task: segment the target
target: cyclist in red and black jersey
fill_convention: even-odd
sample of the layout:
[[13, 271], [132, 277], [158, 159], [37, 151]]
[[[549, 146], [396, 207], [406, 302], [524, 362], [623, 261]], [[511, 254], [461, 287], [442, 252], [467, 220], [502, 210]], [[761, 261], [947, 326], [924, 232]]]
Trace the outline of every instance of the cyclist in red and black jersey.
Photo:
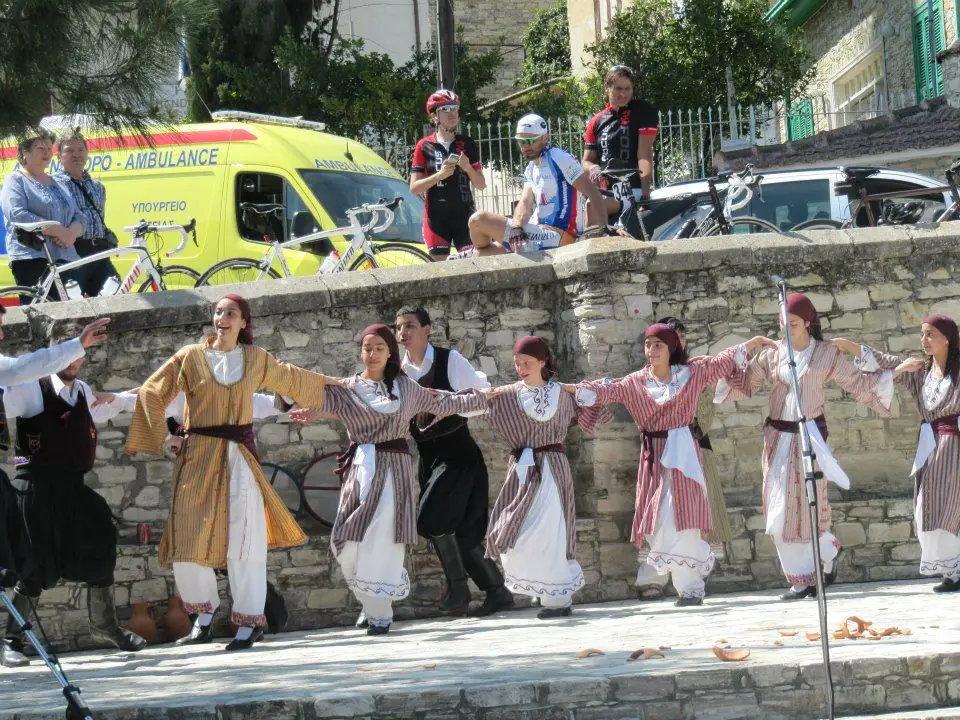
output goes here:
[[585, 150], [582, 162], [584, 169], [589, 172], [591, 179], [596, 183], [601, 164], [613, 160], [617, 168], [638, 167], [640, 178], [633, 181], [634, 195], [638, 200], [649, 198], [652, 182], [654, 141], [658, 131], [658, 110], [646, 100], [633, 99], [633, 71], [624, 65], [616, 65], [605, 75], [604, 84], [609, 102], [603, 110], [592, 117], [587, 125], [585, 136]]
[[459, 118], [459, 97], [451, 90], [439, 90], [429, 96], [426, 105], [427, 114], [437, 131], [421, 139], [416, 145], [412, 160], [410, 188], [413, 193], [425, 195], [424, 238], [431, 255], [438, 258], [449, 256], [451, 243], [459, 250], [471, 245], [467, 222], [475, 209], [472, 187], [484, 190], [486, 183], [475, 142], [467, 136], [456, 134]]

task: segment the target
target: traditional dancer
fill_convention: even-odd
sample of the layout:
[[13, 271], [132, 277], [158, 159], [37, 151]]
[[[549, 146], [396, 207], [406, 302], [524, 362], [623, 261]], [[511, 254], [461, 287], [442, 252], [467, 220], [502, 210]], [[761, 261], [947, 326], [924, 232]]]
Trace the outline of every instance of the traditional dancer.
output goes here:
[[[718, 385], [716, 403], [750, 396], [766, 383], [770, 384], [769, 415], [764, 422], [763, 481], [763, 504], [767, 533], [773, 536], [784, 575], [791, 588], [780, 597], [787, 601], [816, 596], [815, 570], [809, 514], [806, 505], [799, 437], [799, 407], [793, 389], [785, 342], [763, 350], [751, 360], [746, 371], [737, 373]], [[830, 584], [836, 579], [836, 563], [840, 550], [839, 542], [831, 531], [831, 510], [827, 493], [827, 479], [845, 489], [850, 488], [850, 481], [826, 445], [827, 427], [824, 415], [825, 385], [830, 382], [850, 393], [856, 400], [881, 413], [886, 413], [892, 400], [893, 384], [891, 374], [865, 372], [844, 357], [836, 344], [823, 342], [818, 313], [809, 298], [799, 292], [787, 296], [789, 330], [795, 353], [803, 409], [818, 464], [825, 477], [817, 484], [819, 508], [819, 543], [825, 583]], [[869, 348], [862, 348], [865, 356], [872, 354]]]
[[774, 341], [759, 336], [711, 357], [703, 357], [690, 364], [677, 332], [669, 325], [653, 324], [644, 333], [644, 350], [648, 363], [644, 368], [621, 379], [579, 383], [566, 389], [582, 388], [596, 392], [599, 403], [620, 403], [629, 411], [643, 435], [643, 452], [638, 474], [635, 512], [630, 539], [639, 550], [645, 539], [650, 549], [646, 562], [662, 574], [669, 574], [679, 595], [676, 606], [702, 605], [706, 580], [716, 561], [708, 543], [703, 539], [712, 529], [711, 513], [702, 463], [702, 454], [691, 430], [700, 397], [705, 387], [732, 373], [738, 364], [746, 368], [748, 352]]
[[411, 421], [424, 412], [439, 418], [459, 413], [483, 410], [487, 401], [483, 393], [474, 391], [441, 397], [438, 391], [425, 389], [402, 373], [400, 352], [393, 332], [387, 325], [375, 324], [363, 330], [360, 337], [361, 357], [365, 370], [328, 391], [323, 409], [294, 409], [289, 415], [295, 422], [308, 423], [320, 419], [336, 419], [344, 424], [351, 444], [339, 461], [343, 482], [337, 515], [331, 534], [331, 546], [348, 586], [362, 605], [368, 635], [387, 634], [393, 621], [393, 602], [409, 595], [409, 580], [404, 565], [405, 546], [416, 544], [416, 483], [407, 442]]
[[169, 360], [141, 386], [126, 451], [160, 453], [167, 434], [166, 409], [181, 390], [185, 395], [185, 441], [175, 463], [171, 511], [160, 545], [160, 565], [171, 567], [187, 612], [198, 614], [191, 633], [178, 644], [208, 643], [212, 635], [212, 620], [220, 601], [214, 569], [228, 567], [233, 606], [231, 620], [239, 629], [226, 650], [244, 650], [263, 637], [267, 550], [303, 544], [305, 536], [261, 471], [252, 433], [254, 392], [263, 389], [284, 395], [305, 406], [322, 407], [329, 378], [276, 360], [271, 354], [253, 344], [252, 321], [249, 306], [241, 296], [230, 294], [218, 301], [213, 316], [215, 335], [202, 344], [186, 346]]
[[[712, 528], [706, 538], [717, 561], [721, 560], [725, 553], [725, 544], [731, 539], [731, 529], [724, 494], [709, 435], [715, 415], [714, 390], [709, 384], [700, 395], [693, 424], [691, 430], [700, 448], [703, 473], [705, 478], [711, 517]], [[647, 563], [648, 550], [640, 550], [638, 559], [640, 563], [636, 583], [641, 599], [656, 599], [662, 597], [669, 579], [669, 574], [662, 574], [653, 566]], [[672, 326], [677, 333], [682, 349], [686, 351], [685, 325], [676, 317], [668, 316], [656, 322]], [[696, 362], [700, 359], [691, 357], [690, 361]]]
[[[440, 606], [442, 612], [452, 615], [486, 616], [514, 606], [514, 597], [505, 587], [503, 577], [495, 562], [484, 556], [483, 541], [487, 531], [489, 494], [488, 474], [482, 453], [470, 434], [466, 419], [461, 416], [450, 416], [431, 425], [433, 418], [428, 415], [414, 418], [409, 432], [417, 443], [419, 457], [418, 476], [421, 491], [417, 520], [418, 534], [431, 540], [443, 568], [447, 582], [447, 592]], [[447, 391], [480, 390], [491, 387], [485, 374], [475, 370], [457, 350], [434, 347], [429, 341], [432, 325], [429, 314], [421, 307], [400, 309], [396, 319], [397, 340], [405, 349], [401, 366], [407, 375], [422, 386]], [[481, 606], [468, 611], [471, 595], [467, 582], [467, 574], [486, 595]]]
[[[907, 389], [915, 403], [921, 416], [919, 441], [911, 475], [915, 476], [915, 514], [916, 530], [921, 548], [920, 573], [925, 575], [942, 577], [942, 581], [932, 589], [938, 593], [960, 591], [960, 463], [960, 381], [960, 334], [956, 323], [946, 315], [936, 314], [926, 318], [921, 325], [921, 348], [927, 359], [911, 358], [906, 360], [874, 351], [868, 356], [884, 368], [894, 367], [894, 379]], [[846, 340], [835, 340], [846, 352], [858, 353], [860, 347]]]
[[[96, 425], [133, 409], [137, 397], [129, 393], [106, 393], [99, 397], [77, 376], [84, 359], [80, 357], [58, 372], [35, 381], [4, 388], [2, 396], [6, 418], [17, 417], [16, 476], [12, 482], [20, 519], [29, 540], [26, 562], [13, 595], [14, 604], [24, 617], [39, 599], [42, 591], [55, 587], [60, 580], [86, 583], [90, 634], [94, 640], [128, 651], [139, 651], [147, 644], [142, 637], [118, 625], [114, 596], [117, 533], [110, 508], [102, 496], [84, 484], [84, 475], [93, 468], [97, 444]], [[0, 660], [4, 666], [15, 667], [29, 664], [23, 653], [22, 632], [10, 616], [8, 620]]]
[[575, 421], [588, 433], [609, 417], [602, 408], [580, 407], [596, 400], [594, 394], [581, 392], [574, 398], [562, 392], [561, 385], [553, 379], [557, 368], [549, 347], [540, 337], [529, 336], [518, 339], [513, 349], [515, 368], [521, 381], [498, 389], [501, 395], [489, 403], [487, 418], [492, 428], [511, 448], [506, 480], [494, 506], [486, 538], [487, 556], [502, 562], [507, 586], [510, 590], [539, 600], [542, 607], [537, 618], [544, 619], [571, 615], [572, 595], [584, 585], [583, 573], [575, 556], [576, 544], [574, 492], [572, 474], [563, 443], [571, 424]]

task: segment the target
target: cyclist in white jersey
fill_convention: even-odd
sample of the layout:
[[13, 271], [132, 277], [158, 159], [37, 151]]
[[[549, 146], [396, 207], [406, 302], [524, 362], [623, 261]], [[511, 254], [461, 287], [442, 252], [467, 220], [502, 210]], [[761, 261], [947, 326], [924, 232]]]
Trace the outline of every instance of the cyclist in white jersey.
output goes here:
[[523, 193], [511, 219], [488, 211], [478, 211], [469, 218], [469, 231], [475, 254], [480, 256], [507, 253], [517, 248], [536, 249], [549, 249], [572, 243], [581, 234], [584, 224], [579, 211], [579, 193], [587, 196], [588, 225], [602, 225], [604, 221], [604, 205], [602, 196], [574, 156], [550, 144], [548, 125], [542, 117], [532, 114], [520, 118], [515, 138], [524, 157], [530, 161], [524, 172], [525, 182]]

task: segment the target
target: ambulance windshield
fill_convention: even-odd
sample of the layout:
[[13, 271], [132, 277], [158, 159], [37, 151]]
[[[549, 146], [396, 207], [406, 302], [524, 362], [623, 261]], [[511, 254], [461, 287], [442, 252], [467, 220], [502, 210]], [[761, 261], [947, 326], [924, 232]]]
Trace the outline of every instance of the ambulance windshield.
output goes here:
[[314, 195], [330, 217], [339, 227], [349, 224], [346, 210], [368, 203], [377, 203], [381, 198], [392, 199], [400, 195], [405, 200], [396, 213], [394, 225], [377, 235], [376, 240], [422, 242], [423, 201], [411, 193], [407, 184], [396, 177], [362, 173], [327, 170], [299, 170], [300, 174]]

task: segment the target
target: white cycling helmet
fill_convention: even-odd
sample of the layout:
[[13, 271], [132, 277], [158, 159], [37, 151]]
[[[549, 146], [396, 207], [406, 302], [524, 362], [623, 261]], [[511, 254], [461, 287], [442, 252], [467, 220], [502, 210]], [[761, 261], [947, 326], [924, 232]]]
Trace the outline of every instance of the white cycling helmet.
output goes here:
[[524, 135], [527, 136], [542, 136], [548, 134], [549, 130], [546, 120], [542, 117], [536, 114], [528, 114], [518, 121], [516, 132], [516, 136]]

